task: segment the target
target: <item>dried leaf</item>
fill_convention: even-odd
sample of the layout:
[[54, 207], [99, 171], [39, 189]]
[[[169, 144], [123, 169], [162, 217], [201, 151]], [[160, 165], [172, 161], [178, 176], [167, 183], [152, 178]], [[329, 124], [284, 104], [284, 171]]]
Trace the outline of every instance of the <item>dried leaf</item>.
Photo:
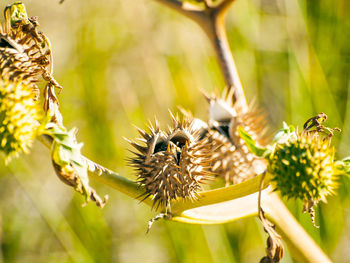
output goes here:
[[259, 191], [258, 202], [258, 215], [261, 222], [263, 226], [264, 230], [269, 236], [267, 240], [267, 246], [266, 250], [267, 256], [263, 257], [260, 261], [260, 263], [279, 263], [282, 258], [284, 254], [284, 250], [281, 236], [277, 233], [275, 229], [275, 225], [270, 222], [270, 221], [265, 218], [264, 212], [261, 206], [261, 193], [264, 182], [264, 180], [266, 173], [264, 173], [261, 178]]
[[279, 263], [282, 258], [284, 254], [284, 250], [281, 236], [276, 232], [275, 227], [272, 223], [265, 218], [264, 212], [260, 207], [259, 215], [259, 219], [261, 220], [264, 230], [269, 236], [267, 240], [267, 246], [266, 250], [267, 256], [263, 257], [260, 262], [269, 263]]
[[51, 122], [52, 123], [47, 124], [46, 129], [43, 133], [52, 137], [53, 141], [51, 156], [54, 169], [59, 178], [65, 183], [73, 187], [78, 192], [85, 196], [86, 203], [92, 200], [100, 207], [104, 206], [107, 200], [108, 196], [105, 196], [103, 200], [99, 197], [94, 189], [90, 187], [88, 175], [88, 165], [80, 152], [83, 144], [76, 141], [76, 128], [68, 131], [63, 127]]

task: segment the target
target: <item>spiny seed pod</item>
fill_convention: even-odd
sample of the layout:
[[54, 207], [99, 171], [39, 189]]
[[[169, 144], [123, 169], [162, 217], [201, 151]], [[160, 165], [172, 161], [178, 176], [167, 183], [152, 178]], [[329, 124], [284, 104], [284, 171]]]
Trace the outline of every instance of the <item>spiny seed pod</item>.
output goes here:
[[149, 126], [150, 134], [138, 128], [138, 130], [142, 137], [141, 141], [146, 144], [143, 146], [135, 142], [130, 142], [132, 146], [136, 148], [138, 152], [130, 160], [131, 165], [136, 168], [138, 176], [138, 183], [145, 188], [144, 199], [150, 197], [154, 200], [153, 205], [157, 210], [160, 205], [166, 212], [171, 211], [170, 204], [172, 200], [183, 198], [193, 200], [197, 198], [198, 191], [202, 189], [200, 184], [203, 183], [210, 178], [207, 168], [209, 162], [203, 145], [199, 143], [199, 132], [193, 128], [193, 124], [192, 120], [185, 118], [181, 121], [176, 117], [172, 116], [173, 126], [166, 132], [161, 131], [156, 120], [155, 127]]
[[329, 146], [329, 141], [322, 138], [316, 133], [311, 133], [303, 132], [293, 139], [284, 144], [278, 144], [275, 149], [269, 160], [269, 171], [272, 175], [271, 181], [275, 183], [275, 190], [280, 191], [281, 195], [290, 198], [297, 198], [304, 201], [304, 210], [310, 210], [314, 204], [326, 200], [326, 196], [332, 194], [336, 186], [335, 180], [336, 178], [336, 169], [334, 161], [334, 148]]
[[23, 4], [19, 3], [15, 3], [5, 9], [5, 24], [0, 26], [0, 70], [2, 79], [12, 82], [24, 82], [25, 85], [32, 88], [32, 92], [34, 92], [37, 98], [39, 95], [39, 90], [36, 84], [41, 76], [47, 81], [51, 80], [49, 76], [51, 61], [51, 52], [48, 40], [43, 33], [39, 32], [38, 29], [39, 24], [36, 18], [28, 18]]
[[8, 161], [12, 156], [16, 156], [21, 152], [27, 153], [29, 148], [30, 147], [35, 136], [39, 124], [38, 120], [40, 119], [39, 108], [36, 101], [34, 101], [31, 87], [21, 84], [16, 84], [0, 79], [0, 149], [5, 153]]
[[253, 139], [262, 145], [266, 143], [263, 137], [265, 130], [265, 118], [261, 113], [253, 111], [244, 112], [240, 109], [236, 109], [233, 102], [233, 96], [232, 91], [223, 94], [221, 97], [205, 95], [209, 103], [209, 123], [210, 127], [205, 136], [208, 142], [208, 146], [213, 153], [213, 162], [211, 166], [211, 171], [226, 181], [226, 185], [232, 184], [236, 184], [249, 179], [263, 172], [266, 168], [266, 161], [262, 158], [257, 157], [250, 152], [244, 140], [240, 138], [238, 131], [238, 127], [242, 127], [245, 131], [251, 135]]

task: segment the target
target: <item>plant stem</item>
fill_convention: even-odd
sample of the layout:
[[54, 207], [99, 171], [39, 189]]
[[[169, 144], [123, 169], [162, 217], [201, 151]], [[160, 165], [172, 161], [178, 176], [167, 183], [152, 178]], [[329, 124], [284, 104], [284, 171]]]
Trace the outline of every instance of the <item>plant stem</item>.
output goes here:
[[185, 7], [188, 6], [177, 0], [155, 0], [175, 10], [196, 22], [204, 31], [210, 40], [216, 53], [217, 58], [227, 86], [230, 89], [234, 89], [234, 100], [237, 104], [235, 106], [239, 108], [242, 112], [246, 112], [248, 109], [246, 100], [243, 89], [235, 63], [231, 51], [228, 41], [224, 23], [225, 17], [231, 4], [235, 1], [233, 0], [224, 0], [216, 6], [211, 6], [207, 4], [203, 10], [195, 6], [191, 6], [191, 8]]
[[[261, 176], [258, 176], [239, 184], [207, 191], [198, 192], [198, 200], [178, 199], [171, 204], [173, 214], [179, 215], [184, 211], [195, 208], [211, 205], [244, 197], [257, 192], [260, 186]], [[136, 183], [95, 163], [87, 159], [90, 175], [94, 177], [98, 181], [115, 189], [133, 198], [142, 200], [141, 195], [146, 191]], [[143, 201], [146, 205], [152, 206], [153, 202], [152, 198], [148, 198]], [[269, 185], [269, 181], [265, 179], [262, 189], [264, 189]], [[163, 212], [160, 209], [159, 212]]]
[[[296, 220], [281, 200], [278, 195], [269, 188], [261, 191], [262, 205], [266, 217], [275, 224], [278, 232], [286, 243], [291, 254], [298, 262], [307, 263], [327, 263], [331, 262], [327, 256]], [[172, 221], [194, 224], [220, 224], [230, 222], [244, 218], [258, 215], [258, 205], [257, 207], [258, 192], [228, 201], [219, 201], [214, 204], [204, 205], [200, 207], [185, 210], [178, 214], [173, 215]]]
[[[186, 210], [204, 206], [220, 203], [227, 201], [244, 197], [252, 194], [258, 192], [260, 186], [261, 174], [251, 179], [238, 184], [207, 191], [203, 191], [198, 193], [198, 200], [185, 200], [181, 199], [174, 201], [171, 205], [173, 213], [179, 214]], [[269, 180], [265, 180], [262, 189], [265, 189], [269, 184]]]
[[277, 226], [277, 230], [287, 244], [293, 258], [295, 258], [298, 262], [323, 263], [327, 263], [332, 262], [308, 234], [289, 211], [277, 194], [273, 192], [271, 192], [265, 195], [262, 195], [263, 200], [262, 205], [264, 207], [265, 215]]
[[197, 6], [189, 4], [186, 5], [187, 7], [180, 1], [178, 0], [154, 0], [165, 5], [171, 8], [185, 16], [193, 20], [196, 20], [201, 18], [198, 18], [202, 16], [202, 12], [201, 8], [198, 8]]
[[[94, 172], [89, 169], [90, 174], [95, 180], [100, 182], [111, 187], [112, 188], [129, 196], [130, 197], [137, 199], [141, 201], [143, 199], [142, 194], [146, 191], [141, 187], [139, 186], [133, 181], [116, 173], [107, 170], [101, 173], [99, 172]], [[152, 206], [153, 202], [154, 201], [150, 199], [152, 198], [148, 198], [143, 201], [146, 205]]]
[[231, 89], [234, 89], [234, 96], [236, 104], [235, 106], [240, 108], [244, 113], [247, 109], [247, 104], [245, 96], [243, 89], [236, 66], [235, 62], [232, 55], [230, 47], [228, 42], [227, 37], [224, 20], [226, 13], [222, 13], [221, 10], [227, 10], [225, 9], [213, 9], [213, 11], [208, 14], [208, 18], [205, 22], [200, 24], [200, 25], [209, 38], [216, 53], [217, 58], [222, 72], [227, 86]]

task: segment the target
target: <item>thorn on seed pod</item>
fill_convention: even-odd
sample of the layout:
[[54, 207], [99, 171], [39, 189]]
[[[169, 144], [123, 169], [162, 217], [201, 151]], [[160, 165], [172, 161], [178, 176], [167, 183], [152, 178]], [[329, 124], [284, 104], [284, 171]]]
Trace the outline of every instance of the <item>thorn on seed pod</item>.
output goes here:
[[266, 169], [266, 160], [258, 157], [251, 153], [243, 139], [239, 136], [238, 127], [242, 127], [255, 140], [261, 145], [267, 144], [264, 136], [266, 129], [266, 124], [264, 115], [250, 107], [251, 110], [247, 112], [242, 112], [239, 108], [235, 107], [233, 89], [229, 91], [223, 92], [222, 96], [211, 96], [204, 94], [209, 104], [209, 128], [204, 136], [208, 142], [208, 148], [210, 148], [213, 156], [213, 161], [211, 165], [211, 172], [225, 179], [226, 185], [239, 183], [249, 179], [259, 174]]
[[0, 150], [4, 152], [6, 156], [6, 162], [23, 152], [28, 153], [34, 139], [36, 137], [39, 126], [39, 121], [41, 118], [40, 111], [38, 103], [34, 99], [32, 92], [31, 87], [24, 84], [14, 83], [0, 78]]
[[136, 169], [138, 178], [137, 181], [145, 190], [142, 196], [143, 200], [150, 197], [153, 201], [153, 206], [156, 210], [160, 207], [162, 211], [171, 212], [171, 201], [181, 198], [192, 200], [196, 199], [198, 191], [202, 189], [201, 184], [210, 179], [207, 169], [208, 163], [207, 153], [200, 140], [199, 135], [200, 131], [193, 129], [194, 120], [184, 117], [181, 121], [178, 116], [171, 115], [172, 121], [172, 125], [166, 133], [160, 129], [157, 121], [149, 126], [149, 133], [137, 128], [142, 138], [139, 140], [143, 141], [143, 145], [135, 141], [128, 142], [137, 150], [129, 161], [130, 165]]
[[37, 83], [42, 79], [46, 80], [58, 88], [61, 88], [51, 75], [52, 69], [52, 55], [50, 42], [46, 36], [38, 30], [39, 24], [36, 17], [28, 18], [24, 5], [20, 1], [6, 7], [5, 12], [5, 23], [0, 26], [0, 69], [3, 79], [18, 83], [23, 83], [30, 87], [38, 100], [40, 93]]
[[338, 129], [332, 129], [324, 126], [322, 122], [326, 119], [326, 115], [323, 113], [309, 119], [305, 124], [303, 132], [290, 137], [290, 139], [281, 144], [277, 144], [274, 151], [269, 158], [269, 171], [272, 176], [271, 179], [275, 186], [275, 190], [278, 190], [284, 197], [302, 200], [304, 203], [304, 212], [308, 212], [315, 227], [316, 227], [314, 206], [320, 201], [325, 201], [327, 196], [332, 194], [336, 188], [337, 170], [334, 160], [335, 150], [330, 144], [332, 132]]

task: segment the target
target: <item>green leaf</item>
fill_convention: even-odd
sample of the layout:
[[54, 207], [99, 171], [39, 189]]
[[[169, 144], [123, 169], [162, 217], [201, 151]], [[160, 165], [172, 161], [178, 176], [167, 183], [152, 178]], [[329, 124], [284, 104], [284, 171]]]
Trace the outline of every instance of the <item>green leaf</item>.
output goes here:
[[256, 155], [260, 157], [264, 156], [266, 154], [267, 150], [267, 148], [263, 148], [258, 146], [255, 140], [241, 127], [238, 128], [239, 135], [245, 142], [246, 143], [249, 150]]

